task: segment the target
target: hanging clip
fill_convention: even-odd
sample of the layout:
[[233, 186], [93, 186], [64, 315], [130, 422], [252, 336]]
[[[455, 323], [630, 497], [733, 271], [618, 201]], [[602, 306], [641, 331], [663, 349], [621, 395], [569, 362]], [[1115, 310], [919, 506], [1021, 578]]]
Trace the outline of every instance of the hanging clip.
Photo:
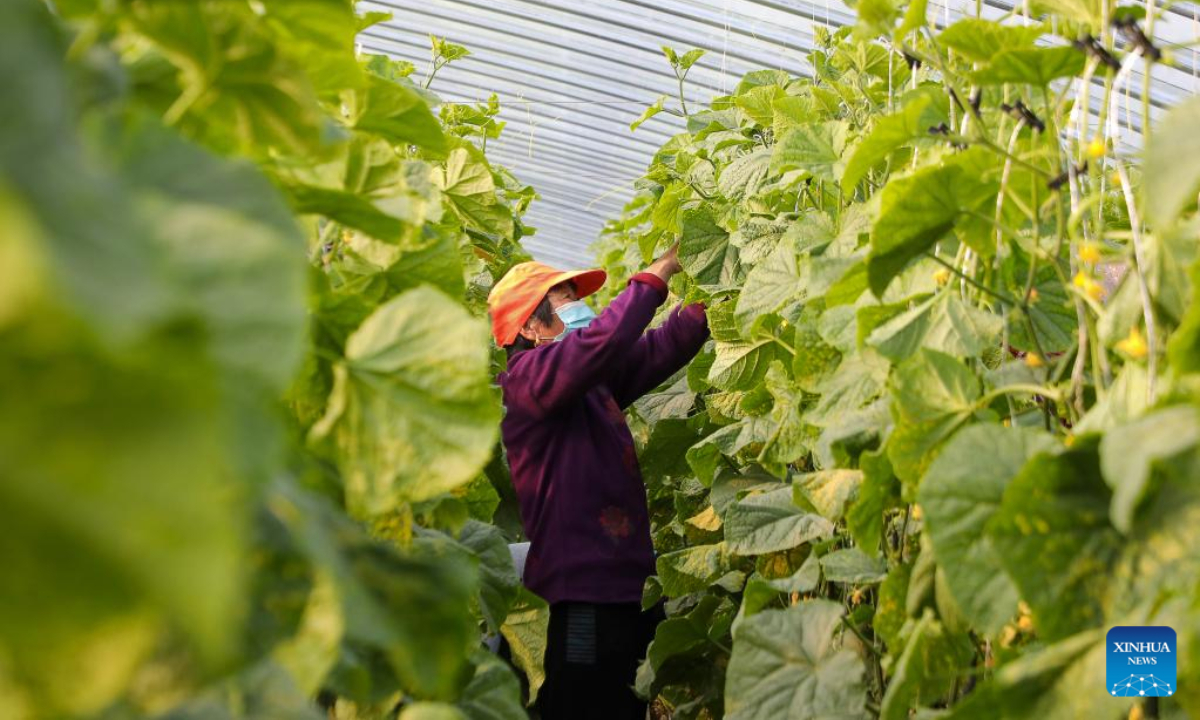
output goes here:
[[1162, 51], [1154, 45], [1144, 33], [1134, 17], [1130, 16], [1113, 18], [1112, 24], [1128, 42], [1137, 48], [1143, 56], [1152, 62], [1156, 62], [1162, 60]]
[[1088, 55], [1098, 59], [1101, 63], [1114, 70], [1119, 70], [1121, 66], [1120, 61], [1104, 47], [1098, 39], [1089, 34], [1085, 34], [1083, 37], [1073, 41], [1071, 45]]
[[1013, 106], [1002, 102], [1000, 109], [1016, 119], [1024, 123], [1036, 132], [1045, 132], [1045, 126], [1043, 121], [1018, 99]]
[[[1048, 187], [1052, 191], [1057, 191], [1069, 180], [1071, 171], [1066, 171], [1046, 182]], [[1085, 159], [1082, 163], [1074, 168], [1074, 175], [1080, 175], [1087, 171], [1088, 163]]]

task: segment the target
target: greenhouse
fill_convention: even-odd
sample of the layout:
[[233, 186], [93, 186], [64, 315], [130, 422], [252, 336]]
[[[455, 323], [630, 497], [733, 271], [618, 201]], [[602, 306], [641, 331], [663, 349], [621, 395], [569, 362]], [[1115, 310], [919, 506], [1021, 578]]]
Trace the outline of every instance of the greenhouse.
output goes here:
[[0, 541], [0, 719], [164, 720], [875, 719], [1200, 718], [1200, 189], [1200, 3], [1113, 0], [611, 0], [2, 0], [0, 18], [0, 503], [9, 511]]

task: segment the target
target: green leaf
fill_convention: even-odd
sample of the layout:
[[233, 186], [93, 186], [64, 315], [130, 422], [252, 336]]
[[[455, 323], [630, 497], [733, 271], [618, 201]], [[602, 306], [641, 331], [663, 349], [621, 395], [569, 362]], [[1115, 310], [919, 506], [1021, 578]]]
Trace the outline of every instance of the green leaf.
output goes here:
[[734, 632], [734, 645], [727, 672], [725, 691], [725, 717], [729, 720], [770, 720], [787, 717], [799, 720], [823, 718], [866, 718], [866, 691], [862, 681], [864, 670], [861, 658], [854, 651], [836, 646], [835, 637], [843, 612], [841, 605], [825, 600], [810, 600], [783, 610], [766, 610], [744, 620]]
[[491, 170], [482, 153], [472, 147], [458, 147], [450, 152], [444, 167], [435, 169], [434, 181], [445, 193], [452, 207], [466, 225], [486, 233], [511, 237], [514, 231], [512, 210], [500, 200]]
[[721, 578], [729, 570], [725, 544], [723, 543], [696, 546], [660, 555], [656, 562], [656, 569], [661, 582], [664, 594], [671, 597], [676, 597], [704, 590]]
[[475, 672], [457, 704], [464, 717], [470, 720], [524, 720], [528, 716], [521, 703], [521, 690], [519, 681], [508, 663], [491, 653], [480, 650], [474, 654]]
[[1058, 47], [1002, 50], [994, 56], [986, 67], [973, 74], [974, 81], [982, 85], [996, 85], [1008, 83], [1026, 84], [1045, 88], [1055, 79], [1074, 76], [1082, 72], [1086, 62], [1086, 55], [1072, 46]]
[[976, 150], [969, 150], [942, 164], [922, 168], [907, 176], [891, 179], [880, 193], [881, 201], [879, 214], [871, 232], [871, 251], [868, 261], [868, 273], [871, 289], [877, 297], [881, 296], [891, 280], [903, 270], [911, 260], [919, 256], [950, 231], [960, 219], [994, 201], [996, 186], [993, 182], [968, 169], [969, 165], [977, 165]]
[[1149, 220], [1158, 230], [1163, 231], [1178, 221], [1186, 207], [1194, 203], [1200, 183], [1200, 168], [1192, 159], [1200, 157], [1200, 136], [1194, 131], [1200, 121], [1200, 99], [1192, 98], [1171, 109], [1155, 126], [1154, 131], [1146, 139], [1142, 195]]
[[423, 98], [414, 90], [376, 75], [369, 75], [366, 90], [343, 93], [343, 101], [346, 106], [348, 115], [347, 121], [350, 126], [361, 131], [381, 135], [393, 144], [413, 144], [436, 153], [444, 153], [447, 149], [447, 141], [438, 121]]
[[1200, 415], [1194, 407], [1184, 405], [1161, 410], [1111, 430], [1103, 436], [1100, 446], [1100, 458], [1104, 479], [1113, 492], [1110, 514], [1113, 525], [1123, 533], [1130, 533], [1136, 509], [1145, 497], [1154, 463], [1193, 448], [1200, 442]]
[[519, 594], [521, 582], [514, 567], [507, 540], [497, 527], [475, 520], [468, 520], [458, 537], [458, 542], [472, 552], [479, 561], [480, 581], [480, 608], [483, 616], [492, 632], [498, 632]]
[[735, 282], [738, 272], [738, 252], [736, 247], [729, 242], [729, 233], [717, 224], [711, 209], [705, 206], [684, 209], [681, 218], [681, 234], [679, 252], [679, 259], [683, 269], [701, 285], [729, 285]]
[[1106, 672], [1104, 628], [1096, 628], [1030, 652], [1000, 667], [992, 679], [978, 687], [948, 714], [941, 717], [947, 720], [1018, 720], [1035, 717], [1076, 717], [1099, 718], [1126, 713], [1126, 708], [1106, 693], [1099, 690], [1099, 680]]
[[499, 411], [488, 385], [489, 361], [485, 326], [446, 296], [428, 287], [407, 291], [379, 307], [347, 341], [345, 360], [334, 365], [334, 387], [325, 416], [312, 428], [313, 439], [334, 439], [345, 480], [348, 504], [356, 515], [368, 517], [388, 512], [403, 501], [427, 499], [472, 480], [489, 458], [497, 436]]
[[948, 693], [959, 675], [968, 672], [974, 649], [968, 637], [950, 633], [934, 616], [932, 611], [927, 609], [910, 633], [903, 652], [898, 658], [883, 699], [879, 716], [881, 720], [907, 720], [910, 710], [931, 705]]
[[964, 18], [944, 29], [938, 36], [938, 41], [943, 45], [977, 62], [988, 62], [1002, 51], [1017, 49], [1033, 49], [1034, 43], [1045, 32], [1041, 25], [1003, 25], [993, 21], [975, 18]]
[[681, 419], [686, 418], [695, 405], [697, 394], [691, 390], [686, 377], [681, 377], [675, 383], [658, 392], [647, 395], [635, 402], [635, 407], [639, 416], [649, 423], [656, 423], [665, 419]]
[[144, 226], [150, 228], [162, 250], [161, 260], [175, 285], [177, 317], [199, 320], [206, 330], [213, 357], [240, 381], [249, 377], [278, 393], [291, 380], [299, 362], [304, 332], [303, 302], [306, 280], [302, 235], [278, 193], [260, 173], [245, 166], [228, 163], [184, 141], [145, 115], [128, 118], [119, 136], [109, 131], [98, 137], [137, 196]]
[[807, 412], [806, 418], [809, 422], [822, 427], [832, 424], [849, 412], [856, 411], [876, 399], [885, 388], [889, 367], [887, 361], [868, 347], [862, 353], [845, 356], [832, 376], [818, 388], [821, 397], [816, 407]]
[[683, 70], [689, 70], [707, 51], [698, 48], [687, 51], [684, 55], [679, 58], [679, 67]]
[[726, 543], [730, 552], [742, 555], [754, 555], [790, 549], [807, 542], [826, 537], [832, 534], [833, 526], [829, 521], [815, 514], [804, 512], [793, 501], [793, 490], [789, 485], [778, 489], [746, 497], [730, 506], [724, 517]]
[[874, 558], [857, 548], [846, 548], [829, 553], [820, 559], [821, 568], [826, 581], [851, 584], [871, 584], [883, 582], [887, 574], [887, 562], [881, 558]]
[[893, 473], [885, 452], [881, 450], [865, 452], [860, 456], [860, 465], [863, 475], [863, 481], [857, 498], [846, 513], [847, 529], [859, 547], [872, 554], [877, 552], [882, 539], [884, 513], [889, 509], [900, 505], [900, 486]]
[[546, 651], [549, 625], [549, 606], [544, 600], [521, 586], [518, 596], [501, 628], [501, 633], [508, 643], [514, 663], [526, 676], [529, 688], [529, 703], [534, 702], [545, 679], [544, 656]]
[[780, 344], [780, 340], [774, 336], [763, 335], [751, 340], [740, 339], [728, 342], [717, 342], [715, 359], [709, 371], [708, 379], [711, 384], [725, 390], [749, 390], [763, 379], [772, 362], [790, 360], [791, 356]]
[[901, 0], [855, 0], [851, 5], [857, 18], [855, 29], [857, 35], [865, 39], [890, 34], [901, 15]]
[[637, 119], [630, 124], [630, 130], [635, 131], [643, 124], [650, 119], [664, 110], [664, 104], [668, 98], [666, 95], [661, 95], [653, 104], [649, 105]]
[[841, 181], [843, 190], [851, 192], [875, 165], [883, 161], [893, 152], [903, 146], [929, 137], [928, 129], [948, 120], [948, 106], [943, 92], [920, 88], [904, 96], [903, 109], [895, 113], [876, 118], [869, 132], [856, 144], [847, 164]]
[[953, 292], [945, 292], [920, 304], [908, 311], [898, 315], [872, 330], [866, 342], [892, 361], [897, 362], [913, 355], [921, 346], [960, 357], [978, 357], [997, 344], [1003, 328], [1003, 317], [964, 302]]
[[[153, 47], [159, 62], [171, 62], [178, 74], [149, 70], [157, 63], [148, 58], [142, 92], [162, 103], [163, 115], [174, 116], [172, 125], [220, 153], [238, 152], [253, 157], [265, 157], [273, 151], [299, 155], [322, 153], [325, 117], [313, 87], [313, 77], [281, 47], [290, 39], [277, 36], [249, 5], [176, 3], [150, 3], [126, 6], [121, 19], [127, 42]], [[319, 81], [329, 80], [329, 66], [321, 67], [328, 59], [342, 67], [347, 60], [353, 61], [353, 46], [345, 45], [340, 56], [330, 55], [330, 49], [314, 54], [310, 67]], [[183, 98], [196, 100], [180, 103], [175, 96], [181, 92]]]
[[1029, 603], [1039, 635], [1052, 642], [1103, 623], [1110, 568], [1120, 546], [1120, 535], [1106, 522], [1112, 497], [1100, 474], [1099, 462], [1094, 448], [1082, 447], [1055, 454], [1042, 453], [1032, 458], [1006, 488], [1000, 508], [987, 525], [987, 531], [999, 558], [1024, 599]]
[[765, 386], [774, 403], [769, 415], [773, 427], [757, 458], [764, 468], [781, 478], [786, 478], [789, 467], [807, 453], [806, 444], [811, 434], [803, 416], [803, 393], [789, 378], [781, 361], [774, 361], [765, 376]]
[[1000, 557], [985, 529], [1000, 507], [1005, 489], [1031, 456], [1050, 449], [1054, 443], [1041, 432], [1026, 428], [1006, 428], [993, 424], [972, 425], [956, 435], [929, 468], [921, 482], [919, 498], [925, 517], [925, 524], [940, 566], [944, 571], [949, 588], [967, 619], [975, 628], [988, 635], [997, 634], [1016, 612], [1018, 597], [1017, 589], [1006, 573]]
[[401, 554], [393, 544], [374, 541], [340, 511], [319, 497], [285, 483], [275, 483], [270, 500], [271, 513], [285, 525], [303, 552], [333, 579], [342, 608], [346, 639], [381, 651], [406, 691], [418, 698], [447, 700], [457, 696], [470, 674], [464, 650], [479, 637], [470, 610], [470, 600], [478, 581], [469, 552], [445, 536], [429, 530], [414, 540], [409, 553]]
[[777, 174], [796, 169], [806, 171], [818, 180], [839, 181], [844, 167], [848, 125], [840, 120], [798, 126], [791, 130], [775, 144], [770, 163], [771, 172]]
[[1089, 28], [1094, 32], [1099, 32], [1103, 26], [1102, 19], [1102, 3], [1098, 0], [1033, 0], [1032, 9], [1036, 14], [1049, 13], [1065, 19], [1078, 22]]
[[793, 481], [796, 492], [802, 495], [823, 517], [835, 523], [841, 520], [847, 504], [855, 500], [863, 481], [863, 472], [859, 470], [827, 470], [798, 475]]
[[397, 243], [403, 238], [407, 226], [402, 220], [390, 214], [369, 199], [357, 193], [300, 184], [286, 184], [285, 188], [296, 213], [322, 215], [344, 226], [360, 230], [377, 239], [391, 243]]
[[755, 195], [767, 179], [770, 168], [771, 150], [756, 145], [751, 151], [739, 156], [721, 169], [718, 181], [718, 190], [726, 197], [733, 199]]
[[976, 410], [975, 404], [981, 395], [979, 381], [973, 371], [953, 357], [933, 350], [923, 349], [896, 368], [889, 385], [892, 396], [891, 412], [897, 426], [888, 443], [888, 455], [896, 474], [905, 485], [905, 496], [909, 498], [942, 444], [973, 416]]

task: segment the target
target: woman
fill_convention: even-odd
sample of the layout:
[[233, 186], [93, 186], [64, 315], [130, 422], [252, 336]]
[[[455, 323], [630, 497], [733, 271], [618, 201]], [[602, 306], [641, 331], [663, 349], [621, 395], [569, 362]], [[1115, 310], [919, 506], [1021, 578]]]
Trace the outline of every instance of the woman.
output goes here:
[[636, 670], [662, 614], [661, 607], [643, 614], [640, 603], [644, 582], [655, 570], [645, 489], [623, 410], [686, 365], [699, 351], [708, 337], [707, 318], [701, 304], [676, 308], [659, 329], [645, 330], [668, 295], [668, 280], [680, 270], [676, 247], [631, 280], [629, 284], [598, 317], [581, 299], [601, 288], [607, 276], [601, 270], [562, 272], [536, 262], [516, 266], [498, 282], [488, 298], [496, 342], [508, 352], [508, 370], [499, 377], [506, 409], [501, 431], [530, 546], [524, 584], [551, 604], [545, 683], [537, 704], [544, 719], [573, 718], [645, 718], [646, 706], [632, 691]]

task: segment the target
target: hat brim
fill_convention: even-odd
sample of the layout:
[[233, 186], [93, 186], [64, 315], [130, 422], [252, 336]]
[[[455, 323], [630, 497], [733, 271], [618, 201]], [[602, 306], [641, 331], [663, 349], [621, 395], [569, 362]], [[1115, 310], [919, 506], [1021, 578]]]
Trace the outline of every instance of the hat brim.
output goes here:
[[593, 294], [603, 287], [607, 279], [607, 272], [600, 269], [565, 272], [560, 280], [554, 283], [565, 282], [569, 280], [575, 283], [577, 297], [581, 299]]

